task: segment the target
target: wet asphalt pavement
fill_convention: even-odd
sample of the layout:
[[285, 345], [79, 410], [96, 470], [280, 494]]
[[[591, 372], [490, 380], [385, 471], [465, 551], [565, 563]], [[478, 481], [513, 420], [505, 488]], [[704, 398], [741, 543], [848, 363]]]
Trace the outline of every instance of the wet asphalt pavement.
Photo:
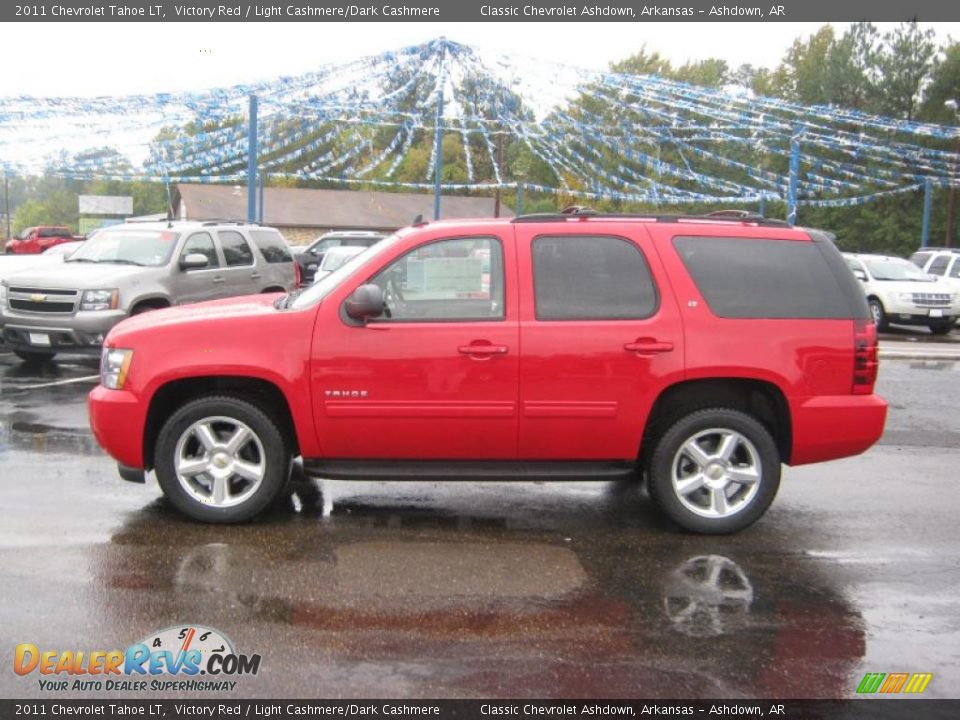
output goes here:
[[656, 515], [647, 497], [633, 487], [608, 483], [494, 483], [490, 484], [295, 482], [294, 493], [257, 524], [231, 527], [203, 526], [184, 519], [167, 506], [152, 480], [145, 486], [123, 483], [86, 428], [85, 394], [95, 384], [96, 362], [68, 360], [31, 370], [0, 349], [0, 697], [151, 697], [130, 692], [44, 692], [34, 674], [22, 678], [13, 672], [13, 648], [20, 642], [58, 650], [118, 650], [168, 626], [194, 623], [221, 629], [241, 652], [263, 656], [258, 676], [238, 678], [235, 697], [553, 698], [850, 697], [865, 672], [933, 672], [925, 697], [960, 698], [960, 529], [960, 414], [956, 413], [960, 363], [886, 361], [877, 388], [892, 403], [887, 432], [880, 444], [859, 458], [786, 470], [779, 496], [763, 521], [737, 536], [714, 538], [681, 534]]

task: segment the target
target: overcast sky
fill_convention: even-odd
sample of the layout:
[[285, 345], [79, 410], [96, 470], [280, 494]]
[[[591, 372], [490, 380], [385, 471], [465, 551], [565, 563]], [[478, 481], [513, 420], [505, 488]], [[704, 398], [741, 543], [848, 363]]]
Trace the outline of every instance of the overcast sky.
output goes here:
[[[676, 64], [711, 57], [725, 59], [732, 68], [744, 63], [772, 67], [778, 63], [795, 37], [813, 34], [823, 23], [412, 23], [47, 23], [6, 25], [2, 45], [7, 64], [0, 76], [0, 95], [68, 96], [113, 95], [202, 89], [302, 73], [329, 63], [382, 52], [444, 36], [463, 44], [586, 68], [605, 68], [609, 62], [627, 57], [646, 45], [647, 51], [657, 51]], [[960, 35], [960, 23], [941, 23], [935, 26], [940, 42]], [[839, 35], [847, 25], [834, 23]], [[879, 24], [882, 31], [893, 26]]]

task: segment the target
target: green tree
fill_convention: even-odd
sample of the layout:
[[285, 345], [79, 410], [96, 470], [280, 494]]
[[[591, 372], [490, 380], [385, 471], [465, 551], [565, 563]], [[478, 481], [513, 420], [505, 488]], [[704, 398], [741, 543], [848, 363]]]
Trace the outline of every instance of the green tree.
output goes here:
[[932, 29], [922, 31], [915, 20], [901, 25], [883, 36], [883, 42], [876, 56], [876, 63], [882, 82], [879, 86], [879, 102], [875, 110], [882, 114], [911, 120], [915, 119], [924, 85], [936, 67], [937, 48], [933, 40], [934, 34]]

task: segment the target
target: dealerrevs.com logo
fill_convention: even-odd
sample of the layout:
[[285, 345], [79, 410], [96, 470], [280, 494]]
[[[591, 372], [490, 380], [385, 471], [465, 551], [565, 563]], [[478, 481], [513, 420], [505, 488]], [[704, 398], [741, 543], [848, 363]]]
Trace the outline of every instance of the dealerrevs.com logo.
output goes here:
[[235, 677], [258, 674], [262, 656], [240, 654], [235, 651], [233, 643], [222, 633], [212, 628], [196, 625], [170, 627], [151, 634], [124, 650], [68, 650], [42, 649], [35, 644], [23, 643], [15, 647], [13, 668], [16, 674], [27, 677], [35, 675], [42, 691], [233, 691], [237, 684]]

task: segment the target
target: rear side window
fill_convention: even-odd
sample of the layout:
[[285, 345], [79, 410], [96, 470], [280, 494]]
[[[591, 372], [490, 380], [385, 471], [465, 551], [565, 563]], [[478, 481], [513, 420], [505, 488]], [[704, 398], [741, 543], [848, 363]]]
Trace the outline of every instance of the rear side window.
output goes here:
[[590, 320], [641, 319], [651, 316], [658, 308], [658, 294], [646, 261], [639, 248], [626, 239], [612, 236], [564, 236], [537, 236], [532, 245], [536, 316], [538, 320]]
[[859, 308], [852, 308], [848, 298], [816, 242], [710, 237], [676, 237], [673, 242], [684, 264], [713, 312], [720, 317], [735, 318], [784, 318], [837, 319], [858, 316]]
[[272, 230], [260, 229], [253, 229], [249, 231], [252, 239], [260, 250], [265, 260], [269, 263], [279, 263], [292, 262], [292, 257], [283, 236], [278, 232]]
[[249, 246], [243, 236], [239, 233], [235, 231], [219, 231], [218, 235], [227, 266], [248, 266], [254, 264], [253, 254]]
[[951, 257], [944, 255], [936, 257], [930, 265], [926, 272], [929, 274], [943, 276], [945, 273]]

